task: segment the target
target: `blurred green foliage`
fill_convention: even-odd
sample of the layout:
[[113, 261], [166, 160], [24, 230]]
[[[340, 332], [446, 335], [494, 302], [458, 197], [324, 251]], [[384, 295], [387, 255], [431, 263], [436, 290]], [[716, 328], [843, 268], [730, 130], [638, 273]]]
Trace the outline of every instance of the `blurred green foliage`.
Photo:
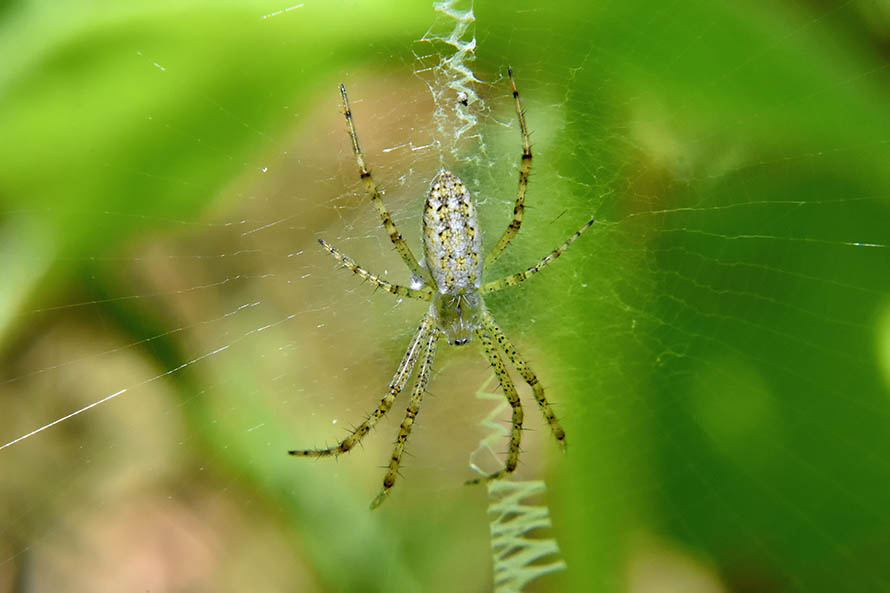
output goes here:
[[[861, 591], [890, 589], [887, 565], [890, 427], [886, 325], [877, 323], [890, 309], [890, 127], [886, 21], [865, 3], [724, 4], [689, 1], [680, 3], [477, 3], [478, 70], [495, 75], [511, 62], [516, 69], [533, 130], [549, 104], [561, 119], [542, 135], [531, 192], [540, 221], [558, 220], [561, 212], [595, 212], [599, 222], [550, 277], [521, 298], [542, 322], [526, 331], [547, 344], [571, 449], [552, 475], [551, 511], [569, 572], [540, 586], [569, 591], [643, 590], [637, 551], [653, 538], [696, 559], [731, 591]], [[93, 261], [153, 235], [185, 234], [180, 222], [198, 220], [235, 184], [306, 121], [312, 105], [349, 71], [411, 73], [413, 44], [434, 17], [428, 3], [310, 2], [272, 18], [261, 18], [286, 7], [270, 2], [34, 2], [11, 2], [3, 8], [0, 41], [0, 256], [6, 276], [0, 300], [6, 377], [27, 373], [13, 363], [18, 345], [36, 339], [24, 311], [69, 303], [73, 281], [94, 301], [142, 285], [97, 272]], [[449, 566], [469, 524], [485, 532], [482, 508], [442, 507], [455, 519], [423, 524], [424, 509], [371, 515], [347, 493], [320, 492], [327, 469], [317, 465], [305, 483], [296, 485], [293, 463], [274, 449], [261, 456], [251, 449], [242, 417], [265, 419], [274, 434], [289, 437], [288, 423], [265, 401], [239, 398], [257, 388], [233, 369], [220, 369], [216, 380], [232, 387], [213, 404], [196, 397], [202, 381], [187, 370], [173, 375], [190, 430], [221, 473], [261, 494], [322, 591], [447, 590], [461, 566]], [[110, 303], [100, 316], [132, 341], [145, 340], [183, 324], [136, 301]], [[193, 345], [173, 334], [145, 349], [160, 369], [171, 370], [197, 356]], [[529, 232], [517, 248], [531, 260], [562, 240], [562, 223]], [[231, 425], [207, 419], [227, 396], [236, 412]], [[522, 327], [521, 313], [495, 298], [491, 309]], [[24, 394], [11, 389], [0, 402], [4, 403]]]

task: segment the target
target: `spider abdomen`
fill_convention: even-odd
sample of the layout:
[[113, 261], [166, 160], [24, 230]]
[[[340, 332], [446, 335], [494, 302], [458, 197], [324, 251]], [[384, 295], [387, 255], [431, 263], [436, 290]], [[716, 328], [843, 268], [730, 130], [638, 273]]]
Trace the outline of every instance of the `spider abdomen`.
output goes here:
[[481, 256], [482, 238], [479, 230], [476, 209], [469, 192], [460, 179], [448, 171], [442, 171], [433, 179], [426, 202], [423, 217], [423, 240], [425, 263], [434, 280], [437, 293], [455, 296], [479, 289], [483, 262]]
[[473, 331], [480, 326], [483, 303], [479, 290], [483, 261], [481, 255], [481, 234], [478, 228], [477, 213], [469, 192], [460, 179], [448, 171], [442, 171], [433, 179], [426, 202], [423, 218], [423, 239], [425, 263], [436, 285], [431, 309], [441, 330], [449, 343], [459, 345], [469, 342]]

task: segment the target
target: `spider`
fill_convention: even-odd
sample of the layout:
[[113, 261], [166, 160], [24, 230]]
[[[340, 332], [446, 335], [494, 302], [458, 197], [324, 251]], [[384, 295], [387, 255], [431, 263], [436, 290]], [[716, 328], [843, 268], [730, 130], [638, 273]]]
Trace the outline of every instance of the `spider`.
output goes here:
[[406, 386], [418, 362], [420, 366], [404, 419], [401, 424], [381, 490], [371, 504], [374, 509], [383, 501], [395, 483], [402, 454], [416, 418], [431, 374], [434, 356], [440, 335], [451, 345], [462, 346], [477, 337], [512, 410], [512, 426], [508, 453], [504, 469], [466, 482], [474, 484], [505, 477], [516, 469], [519, 455], [524, 411], [499, 349], [503, 352], [529, 386], [555, 438], [564, 451], [566, 436], [549, 404], [536, 375], [506, 336], [484, 305], [483, 295], [519, 284], [560, 256], [595, 220], [590, 220], [561, 245], [527, 270], [494, 281], [482, 282], [482, 275], [498, 258], [516, 235], [523, 220], [525, 196], [532, 163], [532, 153], [526, 123], [513, 73], [510, 67], [508, 73], [523, 144], [518, 186], [512, 219], [492, 250], [482, 259], [482, 234], [478, 227], [476, 208], [465, 185], [451, 171], [441, 170], [432, 181], [425, 205], [422, 224], [424, 261], [419, 263], [399, 232], [366, 165], [361, 151], [345, 86], [340, 84], [342, 104], [360, 177], [391, 241], [412, 275], [411, 287], [390, 283], [362, 267], [349, 257], [322, 239], [318, 241], [326, 251], [349, 270], [378, 287], [397, 296], [431, 302], [429, 310], [423, 317], [409, 344], [386, 393], [375, 410], [345, 438], [336, 445], [328, 448], [289, 451], [289, 455], [307, 457], [335, 456], [352, 450], [391, 408], [396, 398]]

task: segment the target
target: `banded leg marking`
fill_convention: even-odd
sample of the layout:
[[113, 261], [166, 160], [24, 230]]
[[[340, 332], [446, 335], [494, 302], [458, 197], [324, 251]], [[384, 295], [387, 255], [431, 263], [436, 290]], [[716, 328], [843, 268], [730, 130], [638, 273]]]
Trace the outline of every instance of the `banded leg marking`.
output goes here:
[[370, 197], [373, 206], [378, 213], [389, 236], [397, 251], [413, 275], [428, 285], [432, 284], [429, 272], [420, 265], [395, 225], [369, 170], [365, 163], [359, 143], [345, 86], [341, 84], [340, 89], [344, 112], [352, 142], [356, 162], [360, 172], [360, 176]]
[[369, 281], [377, 287], [398, 296], [427, 301], [431, 300], [432, 296], [432, 291], [427, 285], [420, 289], [414, 289], [397, 284], [393, 284], [381, 279], [375, 274], [366, 270], [360, 266], [350, 257], [340, 251], [322, 239], [318, 239], [319, 242], [327, 252], [340, 262], [344, 266], [351, 271], [364, 279]]
[[377, 422], [388, 412], [396, 398], [406, 384], [416, 364], [420, 352], [433, 330], [433, 319], [431, 315], [426, 314], [411, 341], [389, 386], [389, 390], [384, 396], [376, 409], [344, 439], [334, 446], [322, 449], [292, 450], [288, 452], [291, 456], [310, 457], [317, 457], [342, 454], [349, 451], [364, 438]]
[[467, 481], [467, 484], [476, 484], [500, 478], [513, 472], [517, 467], [520, 450], [523, 418], [523, 411], [518, 394], [502, 360], [498, 354], [495, 346], [485, 329], [475, 329], [475, 334], [482, 344], [483, 349], [490, 364], [493, 368], [504, 393], [512, 409], [512, 425], [508, 455], [503, 469], [486, 476]]
[[594, 224], [595, 220], [591, 219], [562, 244], [547, 255], [535, 265], [522, 272], [517, 273], [507, 277], [484, 284], [480, 290], [483, 293], [488, 293], [500, 290], [508, 287], [517, 285], [538, 272], [565, 252], [588, 228]]
[[402, 421], [397, 439], [390, 460], [388, 470], [383, 481], [382, 489], [372, 502], [369, 508], [373, 509], [381, 504], [395, 483], [401, 458], [406, 444], [419, 410], [430, 376], [439, 334], [438, 329], [434, 329], [429, 336], [425, 345], [425, 355], [420, 367], [414, 389], [407, 408], [405, 417]]
[[483, 311], [483, 325], [490, 333], [526, 382], [533, 390], [534, 396], [542, 412], [550, 427], [552, 433], [559, 444], [561, 449], [565, 451], [566, 443], [566, 435], [545, 396], [544, 390], [537, 377], [528, 364], [522, 358], [488, 311]]
[[513, 217], [502, 235], [494, 247], [486, 257], [483, 268], [487, 268], [496, 261], [504, 250], [511, 242], [520, 229], [524, 213], [524, 202], [532, 164], [532, 154], [527, 127], [512, 69], [508, 67], [508, 72], [522, 139], [523, 147], [520, 166], [516, 201], [514, 206]]

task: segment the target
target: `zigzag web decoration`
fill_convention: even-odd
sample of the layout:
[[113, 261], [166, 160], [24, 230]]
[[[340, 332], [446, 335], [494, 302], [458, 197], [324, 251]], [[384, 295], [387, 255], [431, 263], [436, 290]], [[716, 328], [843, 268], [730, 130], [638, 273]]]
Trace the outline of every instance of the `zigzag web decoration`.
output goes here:
[[[418, 42], [430, 49], [429, 53], [414, 54], [421, 66], [415, 72], [426, 81], [433, 99], [437, 149], [443, 168], [452, 169], [455, 163], [465, 164], [477, 170], [491, 165], [479, 124], [479, 116], [488, 113], [489, 108], [475, 91], [475, 85], [480, 82], [468, 65], [475, 59], [474, 13], [472, 0], [437, 0], [432, 3], [436, 15], [430, 28]], [[559, 547], [554, 539], [529, 537], [538, 530], [549, 528], [551, 523], [547, 506], [528, 503], [531, 498], [541, 496], [546, 490], [543, 481], [519, 481], [504, 479], [487, 483], [489, 505], [488, 509], [494, 574], [495, 593], [519, 593], [532, 581], [544, 575], [566, 569], [566, 564], [559, 556]], [[493, 445], [507, 437], [507, 431], [500, 419], [508, 407], [503, 395], [492, 391], [498, 385], [492, 375], [476, 393], [477, 398], [500, 402], [481, 423], [490, 430], [470, 457], [470, 466], [475, 471], [488, 475], [473, 461], [483, 454], [495, 457]]]
[[479, 126], [479, 116], [488, 112], [488, 107], [476, 92], [475, 85], [480, 82], [468, 65], [475, 59], [476, 46], [473, 5], [472, 0], [440, 0], [432, 3], [436, 15], [430, 28], [417, 43], [425, 53], [414, 53], [420, 67], [414, 72], [426, 82], [434, 102], [433, 118], [436, 126], [436, 144], [444, 168], [453, 168], [456, 162], [489, 166], [486, 148]]
[[[528, 504], [529, 499], [542, 495], [547, 490], [543, 481], [518, 481], [509, 479], [488, 482], [490, 529], [495, 586], [495, 593], [520, 593], [528, 583], [544, 575], [565, 569], [567, 564], [561, 559], [557, 542], [552, 538], [536, 538], [530, 537], [534, 531], [551, 527], [548, 506]], [[509, 408], [502, 395], [491, 390], [498, 385], [494, 377], [488, 379], [476, 393], [476, 398], [501, 402], [480, 423], [490, 431], [470, 457], [470, 467], [481, 474], [488, 474], [473, 461], [481, 454], [494, 455], [493, 445], [506, 439], [508, 434], [502, 419]]]

